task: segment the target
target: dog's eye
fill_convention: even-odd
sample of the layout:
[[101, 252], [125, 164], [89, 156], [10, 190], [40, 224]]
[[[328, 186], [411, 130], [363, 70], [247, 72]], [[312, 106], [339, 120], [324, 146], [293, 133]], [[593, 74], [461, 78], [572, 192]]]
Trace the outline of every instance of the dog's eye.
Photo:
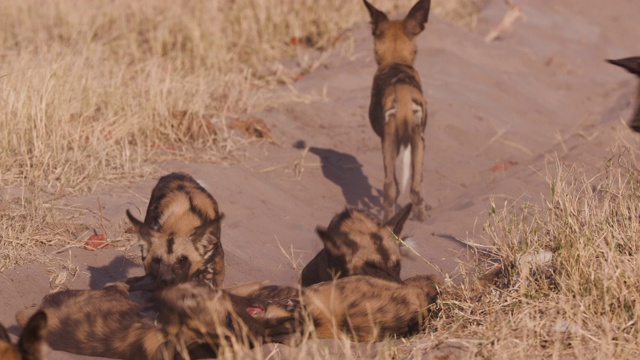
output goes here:
[[188, 258], [187, 257], [183, 255], [184, 256], [181, 256], [178, 260], [180, 264], [184, 264], [188, 262]]

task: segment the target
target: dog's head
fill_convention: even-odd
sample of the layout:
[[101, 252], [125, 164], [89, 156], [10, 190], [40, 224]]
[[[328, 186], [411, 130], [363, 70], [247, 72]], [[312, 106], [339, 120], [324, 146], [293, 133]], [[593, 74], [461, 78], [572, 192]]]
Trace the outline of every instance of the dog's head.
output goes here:
[[376, 61], [380, 65], [395, 63], [401, 63], [409, 65], [413, 64], [417, 50], [415, 41], [415, 37], [424, 30], [424, 25], [428, 20], [431, 0], [420, 0], [415, 4], [404, 19], [400, 20], [390, 20], [386, 14], [376, 8], [366, 0], [363, 1], [371, 17], [372, 34], [374, 38], [374, 49]]

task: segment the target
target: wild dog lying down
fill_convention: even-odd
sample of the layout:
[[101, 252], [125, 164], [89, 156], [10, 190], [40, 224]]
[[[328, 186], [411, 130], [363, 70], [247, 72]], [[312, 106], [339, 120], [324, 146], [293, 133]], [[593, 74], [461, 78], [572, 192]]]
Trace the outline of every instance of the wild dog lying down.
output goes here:
[[399, 236], [412, 208], [411, 203], [400, 210], [389, 220], [383, 224], [371, 214], [359, 209], [346, 209], [334, 217], [327, 228], [317, 227], [317, 232], [325, 247], [306, 265], [301, 274], [301, 286], [306, 287], [321, 282], [353, 275], [366, 275], [394, 281], [400, 282], [401, 261], [400, 243], [394, 236]]
[[[428, 19], [430, 8], [430, 0], [419, 0], [403, 20], [390, 21], [385, 13], [381, 12], [367, 1], [363, 0], [371, 17], [372, 32], [374, 39], [374, 51], [378, 68], [374, 77], [369, 112], [370, 122], [375, 132], [381, 139], [385, 177], [384, 184], [384, 209], [385, 219], [389, 219], [394, 212], [398, 196], [407, 186], [411, 175], [410, 199], [414, 206], [414, 217], [419, 220], [424, 220], [428, 206], [425, 202], [423, 193], [422, 176], [424, 156], [424, 132], [427, 121], [427, 104], [423, 95], [419, 75], [413, 66], [417, 49], [415, 37], [422, 32]], [[396, 178], [395, 163], [400, 152], [401, 158], [400, 191], [398, 191], [398, 182]]]
[[261, 286], [251, 290], [238, 291], [237, 294], [256, 298], [282, 301], [286, 299], [299, 299], [302, 313], [298, 316], [307, 321], [289, 322], [303, 326], [296, 332], [301, 333], [311, 332], [311, 336], [318, 338], [345, 338], [359, 342], [368, 342], [379, 341], [389, 336], [405, 336], [417, 333], [424, 327], [429, 315], [429, 306], [437, 301], [439, 281], [433, 275], [415, 276], [400, 283], [367, 276], [357, 275], [326, 282], [322, 282], [300, 290], [294, 288], [281, 286]]
[[202, 284], [184, 283], [160, 291], [153, 304], [160, 310], [159, 321], [165, 325], [165, 330], [174, 336], [194, 339], [211, 347], [216, 354], [222, 346], [251, 346], [267, 342], [285, 342], [298, 327], [300, 307], [298, 302], [287, 299], [265, 299], [235, 295], [233, 288], [224, 291]]
[[183, 173], [172, 173], [160, 178], [152, 193], [144, 222], [139, 221], [128, 209], [126, 214], [139, 236], [143, 262], [146, 274], [152, 276], [163, 286], [195, 279], [204, 280], [222, 288], [225, 273], [224, 254], [221, 242], [221, 221], [224, 215], [219, 212], [216, 200], [194, 179], [190, 175]]
[[[77, 354], [124, 359], [185, 359], [205, 357], [215, 357], [220, 349], [232, 345], [252, 346], [257, 343], [283, 338], [282, 333], [288, 334], [294, 326], [287, 323], [293, 320], [291, 314], [295, 312], [295, 304], [290, 302], [266, 301], [234, 295], [201, 282], [189, 282], [166, 287], [151, 294], [131, 294], [125, 282], [117, 282], [98, 290], [67, 290], [48, 295], [44, 298], [39, 310], [45, 313], [50, 320], [47, 340], [51, 348]], [[22, 312], [17, 315], [18, 324], [23, 324], [30, 313]]]
[[47, 318], [45, 312], [37, 312], [27, 320], [17, 345], [12, 344], [5, 328], [0, 323], [0, 359], [5, 360], [39, 360], [44, 359], [43, 352], [46, 345], [45, 338], [47, 327]]
[[[608, 60], [609, 63], [619, 66], [634, 74], [640, 78], [640, 57], [631, 57], [615, 60]], [[638, 86], [638, 92], [635, 99], [635, 103], [636, 109], [634, 115], [629, 123], [629, 127], [635, 131], [640, 133], [640, 83]]]

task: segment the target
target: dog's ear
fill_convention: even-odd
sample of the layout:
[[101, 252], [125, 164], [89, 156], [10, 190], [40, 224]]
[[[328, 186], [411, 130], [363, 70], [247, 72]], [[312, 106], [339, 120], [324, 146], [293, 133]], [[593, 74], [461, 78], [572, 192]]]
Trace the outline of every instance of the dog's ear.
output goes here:
[[319, 236], [323, 242], [324, 248], [333, 258], [337, 257], [342, 258], [349, 259], [357, 249], [349, 246], [345, 246], [348, 242], [345, 234], [333, 232], [323, 227], [320, 226], [316, 227], [316, 232]]
[[126, 211], [126, 215], [129, 220], [134, 228], [134, 229], [137, 234], [141, 234], [144, 228], [146, 228], [145, 224], [134, 216], [132, 214], [128, 208]]
[[127, 209], [126, 214], [133, 227], [136, 234], [138, 234], [139, 242], [141, 249], [142, 260], [145, 260], [151, 246], [151, 238], [154, 232], [147, 224], [139, 220]]
[[619, 59], [615, 60], [610, 59], [606, 62], [619, 66], [636, 75], [640, 77], [640, 57], [630, 57], [628, 58]]
[[406, 33], [409, 37], [414, 37], [421, 33], [424, 29], [424, 24], [427, 23], [430, 11], [431, 0], [420, 0], [414, 5], [408, 14], [403, 21], [403, 25]]
[[24, 328], [18, 343], [18, 347], [24, 359], [41, 359], [44, 348], [47, 329], [47, 317], [45, 311], [38, 311], [31, 317]]
[[390, 219], [386, 222], [384, 226], [385, 226], [392, 230], [395, 235], [399, 237], [402, 231], [403, 227], [411, 212], [413, 204], [409, 203], [401, 209]]
[[380, 25], [388, 21], [388, 18], [386, 14], [376, 8], [366, 0], [363, 1], [370, 15], [371, 21], [372, 33], [375, 38], [378, 34], [379, 36]]

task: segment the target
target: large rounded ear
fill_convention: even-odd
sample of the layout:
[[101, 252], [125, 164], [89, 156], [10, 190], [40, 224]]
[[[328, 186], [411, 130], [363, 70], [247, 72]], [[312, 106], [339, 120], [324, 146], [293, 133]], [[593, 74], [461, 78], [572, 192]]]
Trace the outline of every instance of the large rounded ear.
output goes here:
[[408, 36], [412, 37], [416, 36], [424, 30], [424, 25], [428, 20], [430, 9], [431, 0], [420, 0], [414, 5], [408, 14], [403, 21], [403, 25], [406, 32]]
[[326, 250], [333, 254], [335, 254], [338, 252], [339, 248], [335, 238], [326, 228], [319, 226], [316, 227], [316, 232], [319, 236]]
[[410, 203], [404, 207], [397, 212], [394, 216], [385, 223], [385, 226], [391, 229], [395, 235], [399, 237], [402, 231], [403, 227], [411, 212], [412, 208], [412, 204]]
[[18, 343], [18, 347], [23, 355], [23, 358], [30, 359], [39, 359], [41, 358], [47, 330], [47, 317], [45, 311], [38, 311], [31, 317], [24, 328]]
[[204, 220], [203, 223], [194, 229], [191, 235], [192, 242], [198, 242], [208, 236], [210, 237], [214, 237], [215, 239], [206, 238], [211, 243], [220, 241], [220, 232], [221, 220], [224, 219], [224, 214], [220, 213], [217, 217], [211, 220]]
[[363, 1], [370, 15], [372, 28], [372, 33], [374, 37], [377, 36], [379, 27], [381, 24], [388, 21], [388, 17], [385, 13], [379, 10], [372, 5], [366, 0]]
[[132, 214], [129, 209], [126, 209], [126, 214], [129, 220], [133, 226], [136, 233], [141, 234], [143, 228], [145, 228], [145, 224], [139, 220], [134, 216]]
[[628, 57], [630, 58], [626, 58], [615, 60], [610, 60], [612, 59], [606, 60], [610, 63], [619, 66], [636, 75], [640, 76], [640, 57]]
[[326, 246], [328, 242], [330, 244], [334, 244], [334, 240], [330, 233], [328, 232], [327, 228], [321, 226], [317, 226], [316, 228], [316, 232], [319, 236], [325, 246]]

